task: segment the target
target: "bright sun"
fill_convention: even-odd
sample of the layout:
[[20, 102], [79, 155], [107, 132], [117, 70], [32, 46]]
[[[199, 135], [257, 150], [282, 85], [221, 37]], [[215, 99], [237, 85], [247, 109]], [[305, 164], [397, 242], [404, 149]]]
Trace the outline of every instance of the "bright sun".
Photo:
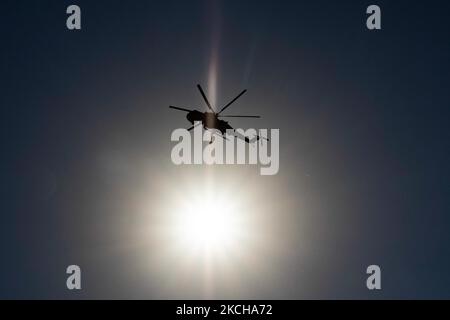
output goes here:
[[230, 205], [221, 201], [207, 196], [205, 199], [198, 199], [185, 205], [178, 209], [178, 218], [177, 229], [180, 243], [191, 250], [206, 250], [206, 251], [227, 249], [236, 242], [236, 238], [239, 227], [236, 209]]
[[[142, 220], [135, 220], [139, 225], [131, 232], [133, 243], [141, 246], [142, 272], [147, 273], [149, 269], [151, 281], [161, 287], [163, 291], [168, 290], [177, 297], [196, 296], [210, 299], [218, 296], [227, 297], [230, 292], [246, 292], [248, 283], [258, 283], [263, 276], [266, 281], [271, 281], [273, 271], [279, 267], [279, 253], [285, 253], [284, 239], [290, 235], [279, 232], [279, 221], [275, 220], [269, 211], [280, 207], [275, 205], [271, 193], [249, 179], [244, 171], [240, 174], [228, 174], [228, 168], [219, 168], [215, 171], [198, 174], [200, 169], [193, 168], [193, 174], [179, 175], [160, 180], [171, 183], [162, 183], [155, 186], [150, 191], [142, 193], [142, 202], [138, 203], [142, 210]], [[151, 198], [147, 196], [149, 192], [156, 195]], [[260, 200], [267, 200], [262, 206]]]

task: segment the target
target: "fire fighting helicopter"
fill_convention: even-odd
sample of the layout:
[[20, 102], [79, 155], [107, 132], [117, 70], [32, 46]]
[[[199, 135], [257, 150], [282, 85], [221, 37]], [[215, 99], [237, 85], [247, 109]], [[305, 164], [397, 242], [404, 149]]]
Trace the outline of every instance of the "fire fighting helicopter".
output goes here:
[[[192, 110], [184, 108], [173, 106], [169, 106], [169, 108], [187, 112], [186, 119], [193, 125], [186, 130], [190, 131], [195, 127], [194, 122], [201, 122], [205, 130], [210, 129], [215, 129], [220, 131], [222, 138], [226, 139], [225, 135], [227, 130], [234, 130], [234, 128], [230, 126], [228, 121], [222, 120], [219, 118], [260, 118], [260, 116], [250, 115], [221, 115], [221, 113], [229, 107], [233, 103], [244, 94], [248, 90], [244, 90], [228, 103], [217, 112], [214, 109], [211, 105], [204, 92], [199, 83], [197, 87], [201, 94], [207, 106], [210, 111], [203, 112], [196, 110]], [[245, 142], [250, 143], [259, 140], [264, 137], [257, 135], [253, 138], [244, 137], [236, 136], [245, 140]], [[268, 140], [267, 137], [263, 139]]]

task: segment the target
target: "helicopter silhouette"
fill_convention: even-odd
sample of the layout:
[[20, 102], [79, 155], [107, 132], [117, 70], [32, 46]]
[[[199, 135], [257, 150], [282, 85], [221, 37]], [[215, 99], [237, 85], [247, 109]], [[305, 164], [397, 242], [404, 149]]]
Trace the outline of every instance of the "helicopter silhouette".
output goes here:
[[[226, 139], [225, 135], [227, 130], [236, 130], [230, 126], [228, 121], [222, 120], [219, 118], [260, 118], [260, 116], [250, 115], [221, 115], [221, 113], [229, 107], [233, 103], [244, 94], [248, 90], [244, 90], [228, 103], [217, 112], [214, 110], [199, 83], [197, 86], [206, 104], [210, 111], [203, 112], [196, 110], [191, 110], [184, 108], [173, 106], [168, 106], [170, 108], [182, 111], [188, 112], [186, 116], [187, 120], [193, 125], [187, 129], [189, 131], [195, 128], [194, 122], [201, 122], [204, 129], [215, 129], [220, 131], [222, 139]], [[258, 135], [251, 139], [247, 137], [237, 135], [235, 136], [242, 139], [248, 143], [260, 140], [262, 138]], [[263, 139], [268, 140], [267, 137]], [[212, 140], [209, 142], [212, 143]]]

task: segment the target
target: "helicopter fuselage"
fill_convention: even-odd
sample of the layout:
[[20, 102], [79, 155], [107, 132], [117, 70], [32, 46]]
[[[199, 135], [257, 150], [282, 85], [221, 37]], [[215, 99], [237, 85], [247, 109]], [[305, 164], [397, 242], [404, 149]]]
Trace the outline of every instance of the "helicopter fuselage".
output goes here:
[[219, 130], [223, 134], [225, 134], [227, 129], [233, 129], [228, 123], [227, 121], [222, 120], [218, 119], [217, 114], [210, 112], [202, 112], [194, 110], [187, 113], [186, 117], [188, 121], [192, 124], [197, 121], [202, 122], [203, 127], [206, 129], [215, 129]]
[[[221, 132], [224, 137], [227, 132], [227, 130], [231, 130], [234, 135], [235, 129], [229, 125], [228, 121], [221, 120], [220, 117], [237, 118], [259, 118], [259, 116], [249, 115], [220, 115], [225, 110], [248, 90], [244, 90], [228, 103], [217, 112], [215, 110], [211, 105], [204, 92], [199, 83], [197, 86], [210, 112], [201, 112], [197, 110], [194, 110], [183, 107], [169, 106], [169, 108], [175, 109], [180, 111], [187, 112], [186, 118], [193, 126], [187, 129], [189, 131], [194, 129], [200, 121], [204, 129], [215, 129]], [[249, 144], [251, 140], [247, 137], [240, 137]], [[256, 141], [260, 140], [260, 136], [256, 135]]]

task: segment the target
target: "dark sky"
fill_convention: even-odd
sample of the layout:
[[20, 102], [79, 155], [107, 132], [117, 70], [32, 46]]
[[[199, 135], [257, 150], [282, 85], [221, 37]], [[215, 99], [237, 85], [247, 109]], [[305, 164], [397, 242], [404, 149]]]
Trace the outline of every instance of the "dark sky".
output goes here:
[[[227, 176], [238, 194], [255, 191], [246, 201], [254, 201], [254, 218], [273, 222], [267, 229], [251, 230], [272, 237], [254, 253], [260, 264], [239, 271], [239, 290], [218, 284], [213, 298], [450, 298], [449, 94], [450, 52], [448, 17], [450, 6], [449, 1], [166, 1], [54, 1], [3, 1], [1, 8], [1, 129], [0, 298], [203, 298], [201, 287], [187, 276], [180, 276], [176, 261], [165, 260], [159, 254], [167, 245], [155, 238], [147, 244], [133, 244], [142, 218], [142, 198], [149, 202], [148, 224], [156, 223], [161, 202], [170, 202], [171, 193], [182, 193], [181, 176], [201, 187], [206, 170], [219, 177]], [[280, 172], [277, 176], [261, 177], [255, 167], [177, 167], [170, 162], [170, 133], [176, 128], [189, 127], [183, 113], [166, 108], [171, 105], [205, 108], [194, 85], [201, 82], [207, 90], [211, 61], [216, 61], [217, 99], [221, 105], [245, 88], [249, 92], [230, 109], [230, 113], [259, 114], [263, 119], [233, 119], [235, 127], [280, 128]], [[82, 292], [67, 291], [65, 268], [72, 263], [82, 266]], [[82, 31], [67, 31], [65, 8], [75, 2], [82, 9]], [[370, 264], [379, 264], [382, 270], [382, 291], [367, 291], [365, 269]], [[382, 31], [370, 31], [365, 27], [367, 5], [377, 3], [382, 9]], [[212, 188], [218, 192], [225, 186], [218, 182]]]

